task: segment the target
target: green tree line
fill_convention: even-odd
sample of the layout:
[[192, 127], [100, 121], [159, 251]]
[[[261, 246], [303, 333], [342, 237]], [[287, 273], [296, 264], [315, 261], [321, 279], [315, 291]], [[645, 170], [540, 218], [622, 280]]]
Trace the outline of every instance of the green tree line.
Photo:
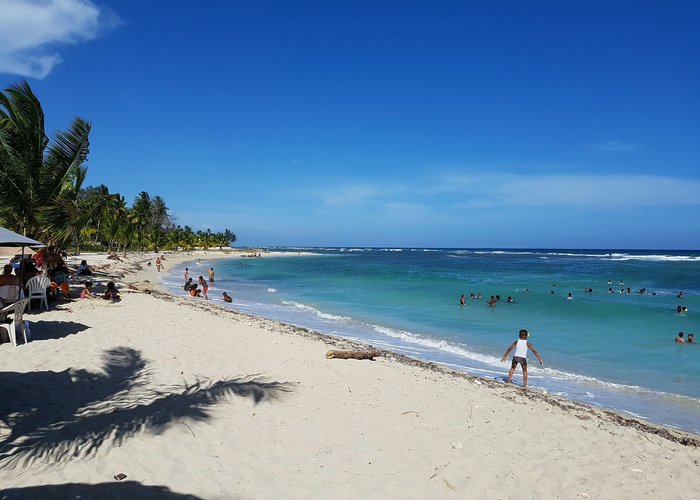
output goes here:
[[164, 199], [144, 191], [138, 193], [130, 207], [120, 193], [111, 193], [106, 185], [84, 186], [88, 169], [84, 164], [88, 158], [91, 124], [80, 117], [75, 118], [67, 129], [56, 131], [50, 139], [45, 132], [43, 111], [39, 101], [26, 81], [22, 81], [0, 92], [0, 225], [31, 238], [80, 251], [81, 247], [110, 251], [178, 249], [229, 247], [236, 239], [236, 235], [228, 229], [221, 232], [195, 231], [190, 227], [175, 224]]

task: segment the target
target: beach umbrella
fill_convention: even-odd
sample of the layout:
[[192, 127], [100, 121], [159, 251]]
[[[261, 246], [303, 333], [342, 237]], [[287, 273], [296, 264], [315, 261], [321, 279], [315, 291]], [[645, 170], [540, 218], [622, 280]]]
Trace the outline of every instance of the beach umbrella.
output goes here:
[[20, 263], [20, 280], [22, 279], [25, 249], [27, 247], [34, 249], [44, 247], [45, 245], [37, 241], [4, 228], [0, 227], [0, 252], [4, 253], [8, 248], [16, 254], [17, 249], [21, 248], [21, 253], [22, 257]]
[[0, 227], [0, 247], [29, 247], [33, 248], [46, 246], [45, 245], [37, 241], [4, 228]]

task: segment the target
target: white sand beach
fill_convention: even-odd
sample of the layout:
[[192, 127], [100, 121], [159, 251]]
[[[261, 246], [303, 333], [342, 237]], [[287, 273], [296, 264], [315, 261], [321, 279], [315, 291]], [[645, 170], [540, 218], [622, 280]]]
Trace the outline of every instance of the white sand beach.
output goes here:
[[[385, 352], [375, 360], [325, 359], [328, 349], [357, 349], [361, 346], [276, 322], [230, 311], [196, 298], [173, 297], [159, 287], [156, 267], [144, 265], [156, 254], [131, 255], [118, 262], [100, 255], [83, 255], [97, 272], [128, 273], [116, 281], [133, 284], [135, 289], [122, 288], [122, 300], [116, 304], [96, 298], [53, 304], [50, 311], [28, 313], [33, 340], [25, 345], [0, 344], [0, 498], [123, 498], [129, 495], [140, 498], [690, 498], [700, 497], [700, 437], [637, 421], [537, 392], [479, 379]], [[166, 255], [165, 271], [199, 255], [182, 253]], [[207, 252], [206, 259], [231, 256], [219, 252]], [[94, 276], [99, 285], [107, 276]]]

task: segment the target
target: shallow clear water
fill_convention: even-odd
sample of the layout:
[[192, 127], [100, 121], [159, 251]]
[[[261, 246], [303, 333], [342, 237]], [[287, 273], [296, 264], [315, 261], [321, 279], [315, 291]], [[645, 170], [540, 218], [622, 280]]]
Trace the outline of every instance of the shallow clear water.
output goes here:
[[[529, 385], [561, 395], [700, 434], [700, 345], [678, 344], [673, 341], [679, 331], [700, 333], [700, 252], [667, 252], [526, 250], [518, 251], [438, 249], [307, 249], [322, 255], [191, 262], [190, 274], [207, 276], [206, 269], [216, 267], [216, 282], [208, 294], [219, 302], [223, 290], [232, 295], [236, 309], [368, 343], [486, 377], [505, 380], [510, 363], [499, 362], [504, 351], [515, 340], [520, 327], [531, 331], [530, 341], [542, 355], [546, 367], [541, 370], [530, 353]], [[171, 289], [182, 291], [182, 269], [163, 280]], [[486, 307], [486, 298], [500, 294], [501, 300], [495, 308]], [[686, 314], [675, 313], [678, 304], [689, 308]], [[482, 293], [483, 300], [469, 300], [471, 293]], [[460, 294], [467, 294], [466, 306], [459, 306]], [[514, 380], [521, 383], [519, 369]], [[517, 302], [505, 302], [509, 295]], [[629, 288], [633, 293], [618, 293]], [[682, 289], [684, 298], [676, 298]], [[645, 287], [646, 293], [635, 293]]]

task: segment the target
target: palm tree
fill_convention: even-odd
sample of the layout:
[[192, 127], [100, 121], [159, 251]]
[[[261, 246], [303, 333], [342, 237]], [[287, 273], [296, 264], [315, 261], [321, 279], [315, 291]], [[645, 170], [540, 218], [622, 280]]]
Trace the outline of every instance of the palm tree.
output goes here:
[[79, 196], [84, 199], [87, 206], [90, 207], [93, 217], [89, 223], [91, 227], [94, 238], [94, 243], [99, 243], [101, 235], [101, 229], [102, 221], [108, 214], [114, 199], [114, 195], [109, 193], [108, 187], [103, 184], [96, 187], [89, 187], [80, 191]]
[[149, 193], [142, 191], [136, 198], [127, 216], [130, 222], [134, 225], [136, 238], [138, 245], [138, 251], [141, 251], [146, 233], [150, 227], [152, 219], [152, 203]]
[[150, 209], [151, 215], [151, 222], [156, 228], [163, 229], [168, 229], [172, 225], [168, 211], [169, 211], [163, 198], [157, 195], [151, 199], [151, 205]]
[[97, 214], [97, 208], [91, 205], [86, 197], [81, 195], [83, 183], [87, 174], [87, 168], [79, 167], [75, 176], [70, 184], [62, 190], [60, 194], [56, 197], [53, 204], [44, 207], [38, 218], [42, 225], [44, 232], [51, 235], [54, 242], [60, 244], [74, 244], [79, 254], [80, 252], [81, 237]]
[[236, 242], [236, 235], [228, 229], [226, 229], [222, 232], [214, 233], [214, 238], [215, 244], [219, 246], [219, 251], [224, 246], [230, 247], [231, 243]]
[[[39, 217], [49, 207], [55, 206], [61, 193], [78, 174], [78, 170], [87, 157], [89, 150], [90, 123], [76, 116], [68, 130], [55, 132], [51, 145], [45, 131], [44, 114], [40, 103], [27, 82], [23, 81], [12, 86], [0, 93], [0, 200], [0, 217], [5, 225], [25, 235], [40, 237], [43, 232]], [[52, 234], [43, 234], [51, 239]]]
[[191, 250], [195, 246], [196, 242], [196, 235], [193, 231], [192, 228], [187, 225], [183, 229], [183, 231], [181, 243], [183, 247], [187, 250]]
[[128, 223], [127, 218], [127, 214], [126, 203], [124, 197], [118, 194], [111, 195], [108, 204], [108, 208], [103, 215], [101, 226], [108, 244], [108, 251], [111, 252], [114, 245], [117, 245], [118, 252], [118, 243], [117, 243], [120, 227]]

